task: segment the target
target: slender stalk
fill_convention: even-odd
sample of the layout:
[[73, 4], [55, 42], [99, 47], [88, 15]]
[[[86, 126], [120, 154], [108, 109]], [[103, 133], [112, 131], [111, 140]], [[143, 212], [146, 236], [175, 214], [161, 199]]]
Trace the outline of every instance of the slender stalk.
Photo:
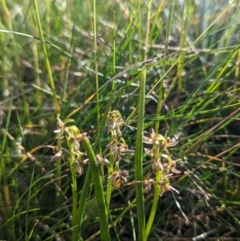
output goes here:
[[[184, 6], [181, 21], [181, 23], [180, 48], [184, 48], [186, 44], [187, 31], [188, 19], [188, 12], [187, 12], [189, 8], [187, 7], [189, 7], [188, 2], [189, 4], [189, 0], [185, 0], [187, 1], [184, 1]], [[182, 90], [184, 84], [183, 82], [184, 80], [182, 75], [184, 68], [185, 61], [185, 57], [186, 53], [184, 51], [180, 51], [179, 56], [179, 60], [177, 70], [178, 88], [178, 92], [179, 94]]]
[[[143, 156], [143, 140], [144, 124], [145, 102], [146, 77], [146, 69], [144, 69], [141, 78], [140, 83], [139, 106], [138, 118], [137, 127], [136, 150], [135, 161], [135, 180], [140, 182], [136, 184], [136, 201], [137, 205], [138, 227], [138, 240], [141, 241], [143, 240], [145, 227], [145, 216], [144, 201], [144, 197], [143, 188], [141, 182], [143, 178], [143, 170], [142, 166]], [[138, 3], [138, 20], [140, 24], [141, 22], [141, 1], [139, 0]], [[143, 44], [139, 43], [139, 56], [143, 56], [141, 54], [142, 49], [142, 45]], [[141, 36], [141, 26], [140, 25], [138, 29], [139, 39]]]
[[99, 96], [99, 89], [98, 72], [98, 65], [97, 56], [98, 52], [97, 39], [97, 21], [96, 4], [96, 0], [93, 0], [93, 10], [94, 14], [93, 23], [94, 41], [94, 45], [95, 61], [95, 80], [96, 92], [96, 96], [97, 104], [96, 102], [97, 108], [96, 107], [97, 126], [97, 130], [101, 129], [100, 128], [100, 113]]
[[78, 239], [78, 224], [77, 207], [77, 188], [76, 173], [76, 169], [74, 166], [74, 162], [73, 143], [71, 140], [67, 140], [67, 142], [69, 153], [69, 157], [68, 155], [69, 161], [69, 165], [71, 172], [72, 182], [71, 187], [72, 185], [72, 200], [73, 198], [72, 205], [72, 209], [73, 223], [73, 227], [72, 241], [77, 241]]
[[[116, 28], [115, 30], [116, 26], [115, 13], [114, 11], [114, 19], [113, 23], [114, 21], [113, 26], [114, 26], [113, 29], [113, 60], [112, 58], [113, 64], [112, 71], [113, 75], [115, 75], [116, 59]], [[115, 91], [115, 80], [113, 80], [112, 83], [112, 91]]]
[[57, 116], [59, 116], [60, 109], [56, 94], [56, 92], [54, 82], [52, 75], [52, 73], [49, 60], [48, 57], [47, 50], [45, 44], [45, 40], [43, 34], [42, 26], [41, 25], [40, 16], [39, 14], [37, 0], [33, 0], [34, 6], [36, 13], [37, 22], [39, 34], [40, 35], [40, 39], [42, 44], [42, 49], [44, 54], [44, 58], [47, 71], [49, 80], [49, 82], [53, 95], [53, 100], [55, 107]]
[[[39, 73], [39, 65], [38, 60], [39, 62], [38, 50], [38, 46], [36, 42], [37, 41], [33, 41], [31, 46], [32, 48], [33, 57], [33, 61], [34, 67], [36, 71], [34, 72], [35, 76], [35, 84], [40, 87], [41, 87], [41, 82], [40, 77], [38, 71]], [[38, 89], [37, 92], [37, 99], [40, 104], [42, 102], [42, 98], [41, 93]]]
[[[163, 90], [164, 92], [163, 82], [164, 78], [168, 72], [166, 69], [166, 62], [168, 61], [167, 57], [168, 49], [169, 38], [171, 29], [171, 24], [173, 12], [174, 5], [174, 1], [172, 1], [169, 15], [168, 20], [166, 38], [166, 42], [164, 50], [164, 57], [163, 64], [164, 66], [162, 70], [162, 77], [160, 82], [159, 80], [159, 83], [158, 100], [156, 114], [157, 117], [160, 117], [162, 107], [163, 103]], [[158, 132], [160, 128], [160, 121], [156, 121], [155, 124], [155, 133], [159, 133]], [[169, 71], [171, 69], [170, 67]]]
[[[111, 199], [112, 187], [112, 183], [110, 178], [109, 178], [107, 183], [106, 198], [106, 203], [108, 210], [109, 208]], [[108, 168], [108, 176], [110, 176], [114, 170], [114, 161], [112, 153], [110, 153], [110, 164]]]
[[[157, 208], [161, 189], [160, 185], [155, 185], [154, 188], [154, 195], [151, 209], [150, 213], [144, 234], [143, 240], [146, 241], [147, 241], [153, 224], [156, 213]], [[149, 1], [148, 8], [147, 28], [146, 34], [145, 45], [145, 46], [149, 46], [148, 45], [149, 39], [148, 41], [149, 36], [151, 19], [151, 13], [152, 1]], [[156, 174], [155, 179], [156, 183], [160, 183], [162, 178], [162, 171], [160, 170], [156, 170]], [[161, 106], [161, 102], [160, 100], [157, 107], [157, 116], [160, 116]], [[155, 132], [158, 133], [159, 125], [160, 120], [155, 123]], [[160, 88], [159, 91], [159, 97], [161, 101], [162, 96], [162, 88]], [[147, 49], [145, 49], [145, 54], [144, 58], [146, 61], [147, 57]], [[160, 153], [158, 153], [159, 155], [160, 157]], [[162, 86], [162, 81], [161, 84]]]
[[[113, 36], [113, 60], [112, 58], [113, 64], [112, 71], [113, 75], [115, 74], [116, 56], [116, 40], [115, 21], [115, 11], [114, 14], [114, 19]], [[106, 194], [106, 202], [107, 208], [109, 211], [110, 201], [111, 201], [112, 185], [111, 179], [108, 179]], [[114, 159], [112, 153], [110, 153], [110, 164], [108, 168], [108, 176], [110, 176], [114, 170]], [[114, 94], [116, 86], [115, 84], [115, 80], [113, 80], [112, 83], [112, 91]], [[112, 94], [111, 99], [113, 96]], [[110, 110], [110, 105], [109, 108]]]
[[101, 240], [108, 241], [110, 241], [110, 238], [108, 226], [108, 220], [106, 206], [104, 196], [104, 192], [103, 190], [101, 178], [98, 166], [98, 163], [96, 159], [96, 156], [87, 137], [83, 137], [82, 141], [88, 157], [89, 158], [91, 174], [92, 174], [93, 182], [95, 191], [96, 199], [99, 213], [99, 219], [101, 232], [100, 237], [101, 235]]
[[[148, 237], [151, 231], [153, 224], [156, 213], [157, 208], [159, 199], [160, 192], [161, 190], [161, 186], [159, 185], [155, 185], [154, 188], [154, 194], [153, 198], [152, 205], [150, 213], [146, 227], [144, 234], [144, 239], [142, 240], [147, 241], [148, 239]], [[156, 175], [155, 177], [156, 183], [159, 183], [161, 180], [162, 174], [163, 173], [159, 170], [156, 171]]]
[[82, 228], [81, 230], [83, 219], [84, 213], [86, 204], [87, 196], [89, 192], [89, 188], [91, 183], [92, 178], [90, 168], [88, 168], [85, 176], [84, 181], [83, 187], [81, 193], [81, 194], [77, 211], [78, 223], [78, 229], [77, 227], [78, 232], [78, 236], [81, 237]]
[[[64, 78], [64, 82], [62, 94], [62, 98], [65, 99], [67, 95], [67, 88], [69, 77], [69, 73], [72, 59], [68, 57], [67, 66], [66, 72]], [[72, 26], [72, 21], [69, 21], [68, 23], [68, 29], [71, 29], [71, 33], [69, 33], [69, 42], [70, 46], [69, 51], [72, 56], [74, 46], [73, 45], [73, 40], [75, 33], [75, 22], [74, 22], [72, 27], [71, 24]], [[67, 2], [67, 9], [68, 9], [67, 13], [68, 17], [69, 20], [72, 20], [71, 7], [71, 1], [69, 0]], [[80, 8], [80, 4], [77, 6], [75, 7]]]

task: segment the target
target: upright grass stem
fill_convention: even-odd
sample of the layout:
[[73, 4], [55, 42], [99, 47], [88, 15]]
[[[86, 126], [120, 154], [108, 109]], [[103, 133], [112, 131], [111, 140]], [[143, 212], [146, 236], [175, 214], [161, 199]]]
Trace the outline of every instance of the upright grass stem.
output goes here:
[[[144, 197], [143, 188], [141, 182], [143, 178], [143, 170], [142, 166], [143, 156], [143, 141], [144, 123], [145, 101], [146, 78], [146, 69], [144, 69], [141, 78], [140, 82], [139, 105], [138, 119], [137, 126], [136, 148], [135, 161], [135, 180], [140, 182], [136, 184], [136, 201], [137, 205], [138, 225], [138, 240], [140, 241], [144, 240], [145, 220]], [[138, 0], [138, 20], [140, 24], [142, 20], [141, 17], [141, 2], [142, 1]], [[140, 38], [142, 34], [141, 30], [141, 26], [138, 26], [138, 34]], [[142, 45], [143, 44], [139, 43], [139, 53], [141, 53], [142, 49]]]
[[69, 153], [68, 159], [71, 172], [72, 182], [71, 187], [72, 185], [72, 200], [73, 198], [72, 204], [72, 208], [73, 226], [73, 230], [72, 241], [77, 241], [78, 239], [78, 225], [77, 208], [78, 203], [77, 202], [77, 188], [76, 173], [76, 169], [74, 166], [74, 155], [73, 151], [74, 145], [72, 141], [70, 140], [67, 141], [67, 142]]
[[96, 92], [96, 96], [97, 104], [96, 102], [97, 108], [96, 112], [97, 122], [97, 130], [101, 129], [100, 128], [100, 114], [99, 97], [99, 90], [98, 73], [98, 65], [97, 56], [98, 52], [97, 39], [97, 21], [96, 4], [96, 0], [93, 0], [93, 24], [94, 40], [94, 44], [95, 62], [95, 80]]
[[[180, 48], [182, 48], [182, 49], [186, 46], [187, 28], [188, 21], [189, 15], [189, 0], [185, 0], [183, 6], [184, 4], [183, 13], [182, 11], [181, 26], [180, 44]], [[185, 61], [185, 55], [186, 55], [185, 51], [180, 51], [179, 56], [178, 68], [177, 72], [177, 76], [178, 82], [177, 80], [178, 86], [178, 92], [179, 94], [182, 90], [184, 85], [183, 82], [183, 73]]]
[[87, 196], [89, 192], [89, 188], [91, 183], [92, 177], [90, 168], [88, 168], [85, 176], [84, 181], [83, 187], [81, 193], [80, 199], [78, 205], [77, 213], [78, 221], [78, 237], [81, 237], [82, 233], [82, 225], [85, 208], [86, 206]]
[[44, 56], [44, 59], [48, 75], [49, 81], [50, 86], [53, 94], [53, 101], [54, 103], [57, 116], [58, 118], [60, 111], [60, 109], [59, 104], [57, 98], [54, 82], [52, 75], [52, 73], [50, 63], [48, 57], [47, 51], [43, 34], [43, 32], [41, 24], [40, 16], [39, 14], [37, 0], [33, 0], [34, 6], [36, 12], [36, 16], [37, 22], [40, 38], [42, 44], [42, 48]]
[[[159, 185], [155, 185], [154, 192], [154, 200], [153, 198], [152, 208], [148, 220], [146, 228], [144, 231], [143, 237], [143, 241], [147, 241], [154, 219], [157, 208], [158, 201], [160, 192], [160, 187]], [[146, 30], [145, 42], [145, 46], [148, 46], [149, 44], [149, 36], [151, 24], [151, 16], [152, 0], [150, 0], [148, 3], [147, 23]], [[160, 171], [159, 169], [156, 173], [156, 181], [157, 183], [160, 182], [161, 178]], [[146, 79], [146, 71], [145, 69], [143, 76], [143, 81], [142, 85], [144, 85], [144, 89], [145, 89]], [[146, 61], [148, 57], [148, 48], [145, 48], [144, 57], [144, 61]], [[142, 97], [140, 94], [141, 97], [145, 99], [145, 93], [142, 93]], [[162, 90], [160, 87], [160, 91]]]
[[110, 240], [108, 225], [108, 220], [106, 206], [102, 184], [102, 182], [98, 166], [98, 163], [96, 159], [96, 156], [87, 137], [84, 136], [82, 140], [83, 144], [90, 162], [90, 168], [93, 180], [96, 198], [98, 209], [99, 218], [101, 233], [101, 240], [107, 241], [111, 241]]
[[[112, 183], [110, 178], [109, 178], [107, 183], [106, 198], [106, 202], [107, 208], [109, 208], [111, 199], [112, 187]], [[110, 164], [108, 168], [108, 176], [109, 176], [113, 173], [114, 169], [114, 161], [112, 153], [110, 153]]]

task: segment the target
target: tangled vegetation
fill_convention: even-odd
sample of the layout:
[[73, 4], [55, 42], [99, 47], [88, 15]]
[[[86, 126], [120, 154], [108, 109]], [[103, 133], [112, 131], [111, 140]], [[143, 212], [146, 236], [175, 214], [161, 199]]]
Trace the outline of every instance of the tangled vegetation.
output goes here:
[[0, 5], [0, 41], [2, 48], [0, 64], [0, 240], [16, 241], [21, 240], [55, 240], [59, 241], [98, 240], [140, 240], [234, 240], [240, 236], [239, 208], [240, 188], [239, 177], [240, 103], [239, 99], [240, 53], [239, 35], [240, 21], [239, 16], [240, 2], [236, 0], [199, 1], [195, 0], [129, 1], [118, 0], [114, 1], [79, 1], [75, 0], [31, 1], [1, 0]]

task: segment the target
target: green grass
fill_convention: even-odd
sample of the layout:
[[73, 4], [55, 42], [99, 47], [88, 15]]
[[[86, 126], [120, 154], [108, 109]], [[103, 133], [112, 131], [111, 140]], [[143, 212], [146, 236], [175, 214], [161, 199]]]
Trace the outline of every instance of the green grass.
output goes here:
[[240, 132], [239, 78], [240, 74], [239, 33], [240, 24], [238, 14], [240, 6], [240, 1], [197, 1], [185, 0], [182, 5], [177, 1], [101, 1], [22, 1], [0, 0], [0, 42], [1, 46], [0, 71], [0, 240], [63, 240], [138, 240], [186, 238], [195, 240], [236, 238], [240, 236], [239, 208], [240, 189], [238, 165]]

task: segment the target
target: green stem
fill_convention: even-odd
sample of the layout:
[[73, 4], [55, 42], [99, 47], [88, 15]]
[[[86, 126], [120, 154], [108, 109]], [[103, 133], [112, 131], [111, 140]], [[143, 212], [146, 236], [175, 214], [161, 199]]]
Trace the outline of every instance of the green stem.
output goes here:
[[72, 207], [73, 225], [72, 229], [73, 227], [72, 241], [77, 241], [78, 239], [78, 225], [77, 208], [77, 188], [76, 173], [76, 169], [74, 166], [74, 159], [73, 146], [73, 142], [72, 144], [71, 140], [67, 140], [67, 142], [69, 153], [69, 166], [71, 171], [72, 185], [71, 183], [72, 189], [72, 196], [73, 200]]
[[[109, 208], [111, 198], [112, 188], [112, 184], [111, 179], [108, 179], [106, 194], [106, 203], [108, 210]], [[114, 170], [114, 161], [112, 153], [110, 153], [110, 164], [108, 168], [108, 176], [110, 176]]]
[[53, 94], [53, 101], [55, 105], [57, 116], [59, 116], [60, 109], [56, 94], [54, 82], [52, 75], [51, 69], [49, 61], [46, 47], [41, 24], [40, 17], [38, 9], [37, 0], [33, 0], [34, 6], [36, 13], [36, 15], [38, 27], [40, 38], [42, 45], [43, 52], [44, 54], [44, 58], [48, 75], [49, 79], [49, 83]]
[[96, 5], [96, 0], [93, 0], [93, 7], [94, 15], [93, 22], [94, 40], [94, 44], [95, 62], [95, 74], [96, 92], [96, 98], [97, 104], [96, 102], [97, 122], [97, 128], [95, 129], [99, 130], [100, 128], [100, 113], [99, 96], [99, 90], [98, 73], [98, 65], [97, 56], [98, 52], [97, 37], [97, 22]]
[[81, 237], [81, 231], [83, 217], [86, 203], [88, 192], [89, 194], [89, 188], [91, 181], [91, 172], [89, 167], [86, 173], [86, 177], [85, 175], [83, 187], [81, 192], [81, 196], [79, 202], [78, 211], [77, 209], [78, 225], [78, 229], [77, 227], [78, 232], [78, 236]]
[[96, 156], [89, 141], [87, 137], [85, 135], [82, 140], [83, 144], [88, 156], [90, 164], [90, 170], [92, 175], [95, 192], [99, 216], [101, 234], [101, 240], [108, 241], [110, 241], [110, 238], [108, 226], [108, 220], [106, 206], [104, 197], [104, 193], [100, 174], [97, 159], [96, 161]]
[[[160, 193], [161, 189], [160, 185], [156, 184], [154, 187], [154, 195], [151, 209], [150, 213], [146, 227], [144, 234], [144, 239], [142, 240], [147, 241], [148, 239], [148, 237], [152, 228], [152, 227], [154, 220], [158, 204], [159, 198]], [[159, 170], [157, 170], [156, 175], [156, 183], [160, 183], [161, 179], [161, 171]]]

